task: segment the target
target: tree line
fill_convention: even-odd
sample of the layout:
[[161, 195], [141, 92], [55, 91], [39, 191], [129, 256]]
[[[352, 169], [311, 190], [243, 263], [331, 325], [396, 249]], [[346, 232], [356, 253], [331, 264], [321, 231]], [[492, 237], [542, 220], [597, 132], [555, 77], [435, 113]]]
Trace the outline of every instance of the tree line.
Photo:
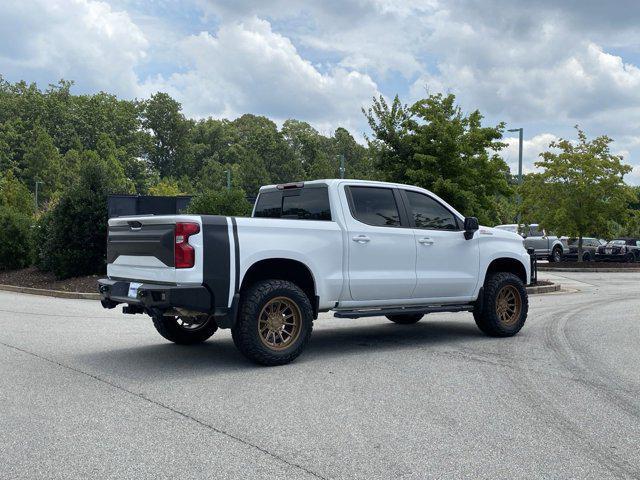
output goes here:
[[[72, 94], [72, 82], [63, 81], [43, 89], [32, 83], [5, 81], [0, 75], [0, 223], [14, 236], [0, 238], [0, 268], [19, 268], [32, 263], [63, 277], [103, 271], [106, 228], [106, 198], [107, 194], [194, 195], [191, 212], [242, 216], [251, 210], [245, 197], [255, 195], [262, 184], [340, 177], [340, 163], [345, 165], [345, 177], [410, 183], [430, 189], [468, 216], [477, 216], [484, 225], [512, 222], [518, 215], [535, 215], [545, 208], [531, 201], [516, 203], [518, 187], [501, 155], [505, 123], [486, 126], [479, 110], [467, 114], [456, 104], [454, 95], [435, 94], [406, 106], [398, 99], [373, 98], [371, 108], [362, 109], [371, 131], [364, 145], [356, 141], [350, 132], [340, 127], [326, 136], [306, 122], [289, 118], [280, 126], [265, 116], [245, 114], [233, 120], [208, 118], [194, 120], [185, 116], [180, 103], [161, 91], [144, 100], [125, 100], [104, 92], [86, 95]], [[619, 171], [619, 182], [625, 193], [618, 226], [626, 225], [623, 217], [633, 200], [621, 179], [626, 171]], [[533, 180], [529, 183], [528, 198], [544, 192]], [[27, 248], [23, 254], [15, 255], [16, 248]], [[226, 189], [228, 174], [231, 180], [231, 189]]]

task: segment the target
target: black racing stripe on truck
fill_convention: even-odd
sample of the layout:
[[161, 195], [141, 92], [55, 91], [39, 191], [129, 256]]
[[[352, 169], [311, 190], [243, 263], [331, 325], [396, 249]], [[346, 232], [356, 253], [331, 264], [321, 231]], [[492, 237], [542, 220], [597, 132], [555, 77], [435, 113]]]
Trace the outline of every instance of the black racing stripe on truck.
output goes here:
[[203, 283], [211, 292], [213, 296], [213, 308], [227, 308], [228, 304], [230, 283], [230, 257], [231, 253], [230, 249], [229, 234], [227, 218], [223, 216], [202, 215], [203, 237]]
[[239, 292], [240, 283], [240, 255], [239, 248], [238, 229], [236, 219], [235, 217], [231, 217], [232, 226], [233, 232], [234, 243], [235, 273], [235, 288], [234, 293]]

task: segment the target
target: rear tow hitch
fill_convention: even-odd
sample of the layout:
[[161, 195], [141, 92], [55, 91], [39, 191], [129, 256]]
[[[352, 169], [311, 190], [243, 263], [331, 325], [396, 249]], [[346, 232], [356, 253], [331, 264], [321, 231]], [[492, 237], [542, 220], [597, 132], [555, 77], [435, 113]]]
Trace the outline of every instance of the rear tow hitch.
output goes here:
[[123, 306], [122, 310], [123, 314], [141, 314], [145, 313], [145, 311], [144, 307], [137, 305], [125, 305], [127, 306]]

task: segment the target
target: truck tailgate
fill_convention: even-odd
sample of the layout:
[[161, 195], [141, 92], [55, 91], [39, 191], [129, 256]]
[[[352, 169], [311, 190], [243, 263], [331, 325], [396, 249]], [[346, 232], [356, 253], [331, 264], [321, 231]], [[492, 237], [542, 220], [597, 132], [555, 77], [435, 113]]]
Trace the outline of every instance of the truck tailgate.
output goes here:
[[[109, 220], [107, 247], [107, 274], [111, 278], [178, 284], [183, 283], [202, 283], [202, 227], [201, 216], [172, 215], [170, 216], [122, 217]], [[175, 225], [179, 222], [197, 223], [200, 227], [200, 232], [190, 236], [188, 242], [195, 250], [195, 265], [191, 268], [175, 268]]]

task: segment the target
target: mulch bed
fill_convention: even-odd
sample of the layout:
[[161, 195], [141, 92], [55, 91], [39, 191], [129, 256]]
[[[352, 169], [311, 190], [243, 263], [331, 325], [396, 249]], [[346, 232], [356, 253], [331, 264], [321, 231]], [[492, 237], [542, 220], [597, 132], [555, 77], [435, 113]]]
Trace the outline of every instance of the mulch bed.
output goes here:
[[543, 286], [552, 285], [553, 283], [552, 281], [546, 280], [539, 280], [532, 286]]
[[605, 269], [612, 268], [618, 268], [622, 269], [627, 268], [633, 268], [637, 269], [640, 268], [640, 263], [607, 262], [592, 262], [566, 262], [538, 264], [539, 267], [548, 267], [556, 269], [567, 268], [575, 269], [578, 268], [583, 268], [596, 269], [601, 268]]
[[39, 288], [72, 292], [97, 293], [97, 281], [100, 275], [93, 275], [81, 277], [76, 277], [63, 280], [57, 280], [53, 274], [49, 272], [42, 272], [33, 267], [24, 269], [8, 271], [0, 271], [0, 284], [24, 287]]

